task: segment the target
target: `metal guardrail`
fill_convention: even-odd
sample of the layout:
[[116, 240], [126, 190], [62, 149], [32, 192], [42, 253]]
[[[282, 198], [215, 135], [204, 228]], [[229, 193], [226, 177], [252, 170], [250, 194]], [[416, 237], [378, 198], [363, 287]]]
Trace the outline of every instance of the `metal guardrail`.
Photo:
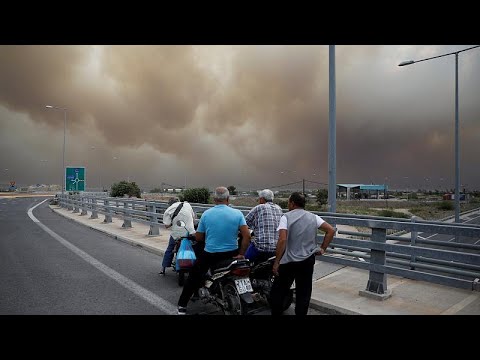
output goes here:
[[[317, 259], [322, 261], [369, 270], [369, 278], [365, 292], [381, 298], [388, 296], [387, 279], [388, 274], [466, 289], [480, 291], [480, 245], [435, 240], [419, 239], [417, 233], [421, 232], [480, 238], [480, 225], [418, 220], [417, 218], [407, 219], [321, 212], [313, 212], [331, 224], [338, 224], [371, 228], [371, 233], [339, 231], [330, 245], [329, 252]], [[117, 216], [123, 219], [122, 227], [127, 228], [132, 227], [132, 221], [150, 225], [149, 235], [158, 235], [163, 218], [163, 213], [168, 206], [167, 202], [148, 201], [137, 199], [102, 197], [82, 194], [72, 195], [59, 195], [60, 205], [76, 212], [83, 210], [81, 214], [86, 215], [88, 210], [92, 212], [91, 218], [98, 218], [98, 213], [105, 216], [104, 223], [112, 222], [112, 217]], [[215, 205], [190, 203], [198, 215]], [[387, 229], [412, 233], [410, 237], [387, 235]], [[234, 206], [245, 215], [250, 211], [250, 207]], [[323, 235], [319, 234], [317, 239], [319, 243], [323, 241]], [[345, 238], [340, 235], [356, 236], [356, 238]], [[431, 247], [440, 245], [441, 249]]]

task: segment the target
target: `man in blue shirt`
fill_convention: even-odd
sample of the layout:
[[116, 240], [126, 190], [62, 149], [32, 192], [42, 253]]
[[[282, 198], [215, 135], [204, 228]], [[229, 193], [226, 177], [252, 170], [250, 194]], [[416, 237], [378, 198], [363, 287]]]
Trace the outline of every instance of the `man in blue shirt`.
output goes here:
[[[244, 216], [239, 210], [229, 207], [229, 190], [225, 187], [216, 187], [214, 195], [214, 201], [216, 206], [205, 211], [201, 217], [196, 234], [196, 241], [199, 242], [205, 241], [205, 247], [203, 253], [199, 256], [186, 281], [181, 295], [178, 301], [178, 315], [185, 315], [188, 302], [195, 291], [201, 286], [204, 276], [210, 267], [219, 261], [231, 258], [243, 258], [250, 242], [250, 234]], [[242, 242], [239, 250], [237, 238], [239, 229], [242, 235]]]

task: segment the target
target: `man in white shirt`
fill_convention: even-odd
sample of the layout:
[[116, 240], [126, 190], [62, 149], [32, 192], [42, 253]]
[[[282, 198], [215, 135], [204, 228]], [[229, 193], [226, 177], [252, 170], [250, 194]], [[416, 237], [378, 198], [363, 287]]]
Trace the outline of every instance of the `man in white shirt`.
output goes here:
[[[271, 307], [272, 315], [281, 315], [283, 311], [283, 300], [287, 294], [294, 280], [296, 285], [295, 315], [306, 315], [308, 311], [312, 289], [312, 278], [316, 255], [323, 255], [326, 251], [335, 234], [334, 228], [317, 215], [305, 210], [305, 196], [297, 191], [289, 196], [288, 205], [289, 212], [283, 215], [278, 226], [279, 236], [276, 251], [276, 257], [273, 267], [273, 272], [276, 276], [271, 291]], [[317, 228], [325, 232], [323, 241], [319, 249], [317, 242]]]
[[[163, 222], [167, 229], [171, 227], [171, 234], [168, 246], [165, 252], [162, 263], [162, 270], [159, 274], [165, 275], [165, 269], [170, 266], [171, 266], [173, 257], [173, 251], [176, 240], [186, 235], [186, 228], [190, 234], [195, 234], [194, 219], [196, 219], [196, 215], [191, 206], [187, 201], [181, 202], [176, 198], [172, 198], [169, 202], [169, 206], [165, 211], [163, 215]], [[179, 219], [186, 224], [185, 227], [181, 227], [176, 224]], [[182, 205], [176, 216], [172, 218], [177, 208]]]

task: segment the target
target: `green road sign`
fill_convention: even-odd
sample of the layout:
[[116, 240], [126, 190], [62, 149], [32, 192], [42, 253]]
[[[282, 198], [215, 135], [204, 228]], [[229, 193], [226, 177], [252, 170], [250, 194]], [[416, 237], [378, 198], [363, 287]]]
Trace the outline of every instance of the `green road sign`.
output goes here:
[[66, 191], [85, 191], [86, 182], [85, 179], [85, 167], [66, 167], [65, 172], [66, 170], [66, 182], [65, 187]]

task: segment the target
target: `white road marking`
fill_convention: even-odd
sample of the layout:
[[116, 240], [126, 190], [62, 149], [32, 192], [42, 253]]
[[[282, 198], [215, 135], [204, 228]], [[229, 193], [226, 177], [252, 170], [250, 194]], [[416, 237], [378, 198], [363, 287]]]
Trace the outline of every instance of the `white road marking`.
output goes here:
[[422, 238], [425, 240], [437, 235], [438, 235], [440, 234], [437, 233], [433, 234], [425, 238]]
[[170, 315], [177, 313], [177, 307], [131, 280], [122, 275], [75, 246], [54, 232], [42, 223], [33, 215], [32, 211], [41, 204], [49, 199], [45, 199], [45, 200], [34, 206], [28, 210], [28, 216], [39, 226], [51, 236], [84, 260], [123, 286], [149, 303], [164, 312]]
[[472, 218], [464, 222], [465, 223], [467, 223], [478, 218], [480, 218], [480, 214], [479, 216]]
[[[417, 237], [423, 240], [425, 240], [437, 235], [439, 234], [437, 233], [435, 234], [433, 234], [425, 238], [423, 237], [419, 236]], [[478, 218], [480, 218], [480, 214], [479, 216], [475, 217], [463, 222], [462, 224], [467, 223], [474, 220]], [[448, 242], [452, 242], [455, 238], [448, 240]], [[476, 245], [480, 240], [475, 243]]]

